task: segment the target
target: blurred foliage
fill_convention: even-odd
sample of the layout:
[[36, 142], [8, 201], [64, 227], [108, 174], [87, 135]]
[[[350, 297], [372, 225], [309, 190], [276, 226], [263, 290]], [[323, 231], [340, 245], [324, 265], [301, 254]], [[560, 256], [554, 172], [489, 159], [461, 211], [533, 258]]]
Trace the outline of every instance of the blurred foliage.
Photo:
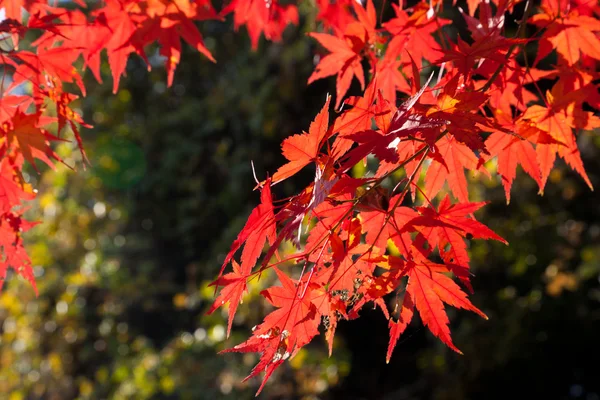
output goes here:
[[[96, 128], [84, 137], [91, 165], [84, 171], [74, 144], [62, 144], [57, 150], [77, 172], [60, 165], [55, 170], [27, 177], [42, 192], [30, 215], [44, 217], [28, 238], [40, 292], [38, 299], [26, 283], [11, 278], [0, 296], [0, 391], [6, 399], [253, 399], [258, 381], [241, 382], [256, 361], [253, 355], [216, 353], [242, 341], [267, 312], [257, 293], [274, 278], [267, 275], [254, 287], [237, 314], [231, 338], [225, 339], [225, 314], [204, 315], [215, 294], [207, 285], [214, 278], [227, 249], [257, 201], [250, 161], [254, 161], [260, 179], [283, 163], [279, 148], [282, 138], [305, 129], [333, 87], [333, 80], [305, 87], [313, 66], [314, 43], [290, 29], [284, 44], [263, 44], [257, 53], [250, 52], [247, 38], [220, 24], [205, 24], [207, 44], [220, 63], [212, 65], [193, 52], [184, 55], [172, 88], [165, 88], [164, 70], [156, 68], [149, 74], [142, 62], [130, 62], [124, 88], [114, 97], [108, 84], [98, 87], [81, 104], [85, 116]], [[509, 241], [511, 246], [473, 241], [474, 303], [491, 317], [487, 322], [465, 312], [452, 312], [454, 341], [466, 354], [461, 357], [442, 346], [415, 321], [402, 339], [389, 365], [384, 362], [388, 338], [386, 322], [379, 311], [365, 311], [359, 320], [341, 323], [331, 359], [321, 337], [283, 366], [268, 384], [261, 398], [350, 399], [435, 399], [524, 397], [600, 399], [600, 369], [593, 356], [600, 325], [600, 200], [562, 164], [552, 176], [544, 197], [537, 196], [534, 183], [522, 173], [513, 188], [513, 202], [507, 206], [498, 178], [473, 185], [472, 200], [490, 199], [492, 203], [476, 216]], [[587, 134], [581, 136], [583, 158], [593, 184], [600, 188], [600, 137]], [[299, 187], [292, 182], [275, 189], [279, 198], [289, 195]], [[298, 176], [296, 182], [307, 183], [310, 173]]]

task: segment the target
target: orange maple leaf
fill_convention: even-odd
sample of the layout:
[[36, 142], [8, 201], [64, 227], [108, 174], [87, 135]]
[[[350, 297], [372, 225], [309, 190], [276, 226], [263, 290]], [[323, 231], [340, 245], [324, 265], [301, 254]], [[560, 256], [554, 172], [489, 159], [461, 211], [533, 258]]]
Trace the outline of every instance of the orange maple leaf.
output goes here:
[[522, 120], [528, 120], [535, 124], [537, 128], [546, 132], [554, 139], [555, 143], [538, 143], [536, 150], [541, 171], [541, 193], [556, 159], [557, 154], [566, 161], [568, 165], [580, 175], [592, 190], [592, 184], [585, 170], [576, 141], [573, 129], [591, 129], [600, 126], [600, 118], [593, 116], [591, 112], [587, 112], [578, 107], [576, 97], [571, 93], [566, 95], [562, 93], [562, 85], [555, 85], [552, 90], [546, 93], [546, 100], [547, 106], [534, 105], [528, 108], [522, 116]]
[[49, 141], [65, 141], [57, 137], [40, 128], [40, 114], [26, 114], [19, 110], [15, 114], [12, 119], [12, 124], [5, 123], [2, 128], [7, 138], [8, 142], [14, 146], [33, 167], [37, 170], [34, 158], [38, 159], [53, 167], [53, 164], [50, 158], [61, 161], [57, 154], [49, 147]]
[[328, 136], [329, 111], [328, 111], [330, 100], [329, 95], [322, 109], [311, 124], [308, 133], [294, 135], [284, 140], [282, 147], [282, 151], [284, 156], [289, 162], [279, 168], [273, 176], [272, 180], [274, 184], [286, 179], [294, 175], [311, 162], [317, 161], [319, 152], [324, 142]]
[[600, 40], [593, 32], [600, 32], [600, 21], [590, 16], [580, 15], [578, 9], [570, 9], [568, 2], [563, 2], [555, 0], [544, 0], [541, 7], [545, 12], [533, 16], [528, 22], [546, 29], [540, 40], [536, 63], [555, 49], [559, 56], [559, 62], [565, 63], [571, 66], [580, 61], [581, 53], [600, 61]]

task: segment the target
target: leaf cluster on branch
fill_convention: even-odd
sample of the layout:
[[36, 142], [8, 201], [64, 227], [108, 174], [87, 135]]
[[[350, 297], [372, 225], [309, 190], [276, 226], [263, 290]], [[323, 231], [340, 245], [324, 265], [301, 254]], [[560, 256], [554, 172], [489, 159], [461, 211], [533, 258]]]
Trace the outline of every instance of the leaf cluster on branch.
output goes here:
[[[580, 157], [577, 134], [600, 127], [600, 120], [591, 110], [599, 110], [600, 7], [595, 0], [542, 0], [540, 4], [519, 0], [466, 0], [467, 9], [439, 1], [381, 4], [379, 11], [371, 0], [315, 0], [317, 31], [308, 33], [323, 49], [308, 83], [336, 76], [335, 116], [330, 116], [331, 100], [329, 96], [307, 131], [284, 139], [281, 152], [288, 162], [256, 186], [262, 196], [225, 258], [214, 285], [219, 294], [209, 312], [229, 304], [228, 334], [247, 287], [272, 268], [280, 284], [260, 293], [274, 307], [248, 340], [226, 351], [260, 353], [260, 360], [249, 377], [265, 372], [262, 388], [273, 371], [323, 331], [331, 349], [338, 321], [357, 318], [365, 304], [375, 303], [389, 321], [390, 337], [387, 360], [416, 311], [430, 331], [453, 350], [461, 352], [451, 339], [446, 305], [469, 310], [487, 318], [466, 296], [472, 290], [467, 239], [504, 240], [473, 217], [486, 202], [470, 202], [465, 171], [500, 176], [508, 202], [518, 164], [543, 190], [558, 155], [592, 187]], [[106, 0], [88, 4], [82, 0], [52, 4], [31, 0], [2, 0], [0, 6], [6, 18], [0, 22], [0, 56], [3, 62], [0, 104], [0, 285], [10, 267], [36, 285], [21, 235], [34, 224], [23, 219], [23, 202], [35, 198], [35, 192], [21, 173], [25, 160], [35, 168], [35, 158], [51, 166], [60, 159], [51, 146], [70, 131], [86, 160], [79, 129], [89, 126], [71, 104], [87, 92], [81, 76], [88, 68], [101, 83], [100, 65], [105, 52], [111, 69], [114, 93], [133, 53], [150, 64], [149, 50], [156, 43], [171, 86], [181, 55], [182, 40], [214, 62], [196, 22], [223, 19], [232, 13], [235, 30], [245, 25], [255, 49], [261, 36], [278, 41], [287, 25], [300, 23], [297, 5], [270, 0], [233, 0], [217, 11], [209, 0]], [[314, 172], [314, 180], [294, 197], [273, 201], [271, 187], [307, 168]], [[451, 20], [443, 17], [449, 7], [457, 7], [467, 28], [462, 36], [450, 33]], [[374, 159], [376, 166], [357, 177], [351, 170]], [[295, 244], [295, 254], [281, 256], [279, 249], [283, 241]], [[361, 96], [346, 96], [355, 77], [361, 87]], [[517, 19], [516, 32], [507, 33], [506, 25]]]

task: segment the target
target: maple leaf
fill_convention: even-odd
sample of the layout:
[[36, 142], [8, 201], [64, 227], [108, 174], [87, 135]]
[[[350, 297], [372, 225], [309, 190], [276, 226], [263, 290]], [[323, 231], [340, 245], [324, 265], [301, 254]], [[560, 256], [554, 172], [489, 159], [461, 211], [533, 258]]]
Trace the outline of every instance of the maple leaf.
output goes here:
[[224, 16], [232, 12], [234, 13], [234, 27], [236, 31], [243, 25], [246, 25], [251, 41], [253, 49], [257, 50], [259, 37], [263, 32], [268, 40], [280, 41], [283, 30], [289, 24], [297, 25], [299, 20], [297, 8], [295, 5], [280, 5], [278, 1], [274, 0], [265, 1], [263, 0], [233, 0], [221, 11], [221, 15]]
[[48, 141], [60, 141], [63, 140], [40, 128], [40, 114], [26, 114], [21, 111], [17, 111], [13, 117], [10, 125], [5, 123], [2, 129], [7, 138], [8, 142], [13, 144], [23, 155], [26, 160], [37, 170], [34, 159], [37, 158], [53, 168], [53, 164], [50, 160], [50, 158], [61, 161], [57, 154], [49, 147]]
[[367, 34], [367, 41], [373, 44], [377, 42], [378, 36], [376, 31], [377, 19], [376, 11], [372, 0], [366, 0], [363, 8], [362, 6], [363, 2], [352, 2], [353, 9], [362, 28], [364, 28]]
[[[532, 76], [531, 80], [559, 78], [551, 90], [559, 94], [553, 98], [554, 107], [564, 109], [568, 106], [573, 103], [579, 108], [583, 108], [583, 104], [587, 103], [592, 107], [596, 109], [600, 109], [600, 94], [597, 86], [593, 83], [597, 76], [593, 71], [562, 65], [553, 70], [545, 71], [531, 69]], [[578, 121], [577, 127], [583, 129], [593, 129], [593, 125], [582, 124]], [[583, 122], [591, 122], [590, 118]], [[586, 117], [591, 114], [585, 113]]]
[[441, 50], [444, 55], [437, 63], [449, 62], [453, 62], [461, 73], [468, 76], [472, 73], [474, 64], [481, 59], [491, 60], [498, 63], [502, 63], [506, 61], [506, 54], [511, 47], [520, 44], [527, 43], [526, 39], [512, 39], [499, 36], [495, 30], [483, 36], [478, 38], [470, 45], [458, 38], [455, 49]]
[[[542, 192], [556, 158], [557, 154], [565, 160], [569, 166], [583, 178], [589, 187], [593, 189], [592, 183], [586, 173], [578, 150], [573, 128], [585, 128], [600, 127], [600, 120], [589, 112], [577, 111], [575, 100], [572, 96], [565, 96], [566, 100], [560, 98], [565, 95], [561, 92], [562, 87], [555, 85], [552, 91], [548, 91], [546, 95], [548, 106], [533, 105], [527, 109], [521, 118], [526, 121], [531, 121], [537, 128], [546, 132], [554, 139], [554, 143], [537, 143], [536, 150], [541, 172], [541, 187], [540, 192]], [[583, 127], [580, 120], [586, 121]]]
[[[410, 93], [411, 91], [408, 83], [400, 71], [403, 65], [403, 61], [399, 57], [400, 51], [389, 47], [393, 46], [390, 45], [382, 58], [378, 62], [375, 68], [375, 73], [374, 82], [376, 82], [376, 86], [382, 94], [384, 99], [394, 106], [396, 105], [396, 92], [399, 91], [406, 93]], [[396, 46], [404, 45], [404, 43], [397, 42]]]
[[62, 85], [62, 82], [75, 82], [85, 96], [86, 91], [81, 77], [78, 72], [72, 64], [78, 58], [78, 53], [69, 48], [59, 47], [44, 49], [38, 48], [36, 54], [28, 52], [22, 51], [12, 56], [21, 63], [16, 69], [13, 76], [14, 80], [9, 90], [11, 90], [24, 82], [32, 82], [35, 91], [42, 87], [52, 89], [56, 86]]
[[355, 17], [352, 15], [351, 11], [354, 6], [354, 0], [317, 0], [318, 9], [317, 20], [322, 21], [326, 28], [332, 28], [338, 31], [344, 31], [346, 26], [355, 21]]
[[[477, 0], [467, 0], [468, 9], [469, 13], [467, 15], [460, 6], [458, 9], [466, 22], [473, 39], [475, 40], [488, 35], [500, 35], [503, 27], [505, 19], [504, 15], [509, 2], [503, 1], [499, 3], [494, 16], [492, 16], [492, 10], [490, 2]], [[476, 8], [479, 8], [479, 17], [477, 18], [471, 17], [474, 15]]]
[[489, 122], [484, 116], [477, 114], [477, 110], [487, 101], [488, 95], [481, 92], [460, 92], [454, 93], [445, 91], [438, 98], [438, 104], [430, 108], [426, 116], [430, 118], [447, 121], [446, 126], [446, 130], [450, 133], [460, 142], [465, 143], [472, 151], [486, 153], [485, 145], [482, 139], [480, 126], [490, 126]]
[[402, 304], [397, 321], [389, 320], [390, 337], [386, 357], [386, 363], [389, 363], [394, 349], [400, 336], [406, 329], [413, 317], [414, 303], [409, 292], [405, 292]]
[[245, 292], [247, 292], [247, 280], [251, 271], [250, 267], [243, 270], [241, 266], [234, 260], [232, 262], [233, 268], [233, 272], [226, 274], [210, 284], [209, 286], [221, 287], [221, 291], [208, 311], [207, 314], [211, 314], [219, 307], [229, 302], [227, 337], [229, 337], [233, 321], [234, 316], [238, 306], [242, 301], [242, 297]]
[[311, 292], [311, 301], [317, 307], [318, 313], [322, 316], [325, 333], [325, 337], [328, 343], [329, 351], [329, 355], [331, 356], [333, 348], [333, 341], [337, 325], [339, 319], [343, 318], [348, 319], [348, 316], [346, 312], [346, 302], [340, 297], [344, 296], [339, 292], [333, 292], [324, 288], [317, 288]]
[[135, 13], [130, 13], [136, 4], [126, 1], [108, 1], [105, 6], [99, 9], [94, 13], [95, 19], [91, 32], [97, 32], [89, 37], [92, 42], [83, 48], [88, 48], [86, 62], [98, 80], [100, 76], [100, 61], [99, 54], [102, 49], [106, 49], [113, 79], [113, 94], [118, 91], [120, 77], [124, 75], [129, 55], [134, 52], [138, 54], [146, 60], [141, 39], [137, 33], [137, 25], [135, 19]]
[[[406, 290], [419, 313], [424, 325], [428, 327], [430, 331], [449, 347], [458, 353], [463, 354], [453, 343], [450, 335], [449, 320], [444, 308], [444, 303], [460, 308], [472, 311], [487, 319], [486, 315], [468, 301], [467, 296], [451, 278], [440, 272], [433, 269], [431, 263], [427, 262], [414, 263], [409, 261], [407, 267], [408, 284]], [[404, 323], [393, 332], [393, 337], [399, 336], [401, 328], [405, 328], [406, 324]], [[405, 316], [411, 315], [407, 311]]]
[[398, 288], [398, 283], [403, 276], [407, 275], [408, 279], [397, 321], [390, 318], [389, 325], [390, 335], [386, 360], [388, 363], [399, 338], [413, 318], [415, 307], [419, 312], [423, 322], [435, 336], [455, 351], [460, 352], [452, 342], [449, 327], [449, 320], [444, 307], [444, 303], [454, 307], [468, 310], [476, 313], [487, 320], [487, 316], [470, 302], [466, 295], [447, 273], [451, 271], [445, 265], [433, 263], [417, 253], [414, 258], [405, 261], [399, 257], [389, 256], [387, 262], [382, 267], [389, 270], [374, 280], [375, 291], [379, 291], [378, 296], [384, 295]]
[[282, 151], [284, 156], [289, 162], [278, 169], [273, 176], [272, 180], [274, 185], [294, 175], [311, 162], [316, 162], [318, 159], [319, 152], [324, 142], [330, 133], [328, 129], [329, 117], [329, 107], [330, 97], [328, 96], [323, 107], [311, 124], [308, 133], [294, 135], [284, 140], [282, 146]]
[[265, 371], [265, 375], [261, 385], [258, 390], [257, 395], [261, 392], [268, 378], [279, 365], [289, 358], [294, 356], [300, 348], [309, 343], [313, 337], [319, 334], [318, 327], [321, 318], [316, 306], [311, 300], [312, 287], [309, 287], [304, 296], [299, 296], [299, 286], [282, 272], [278, 268], [273, 268], [283, 286], [269, 288], [260, 293], [277, 309], [266, 316], [262, 324], [254, 328], [252, 337], [245, 342], [222, 352], [261, 352], [261, 357], [259, 362], [244, 381]]
[[244, 248], [241, 258], [241, 271], [250, 271], [261, 253], [266, 239], [272, 246], [275, 242], [276, 238], [276, 223], [272, 201], [270, 185], [271, 180], [268, 178], [262, 188], [261, 195], [261, 204], [254, 208], [244, 226], [233, 243], [222, 265], [219, 276], [221, 276], [226, 266], [232, 259], [236, 251], [244, 244]]
[[545, 132], [528, 123], [521, 121], [512, 121], [508, 115], [497, 109], [496, 115], [497, 121], [502, 121], [504, 127], [515, 132], [516, 136], [499, 131], [494, 132], [486, 139], [486, 146], [492, 156], [498, 156], [498, 172], [502, 177], [502, 183], [504, 187], [507, 203], [510, 203], [510, 190], [513, 182], [516, 176], [517, 165], [521, 165], [524, 171], [536, 181], [541, 189], [543, 187], [540, 168], [537, 161], [536, 152], [532, 143], [527, 139]]
[[[406, 223], [402, 230], [408, 232], [419, 231], [432, 248], [438, 248], [439, 254], [447, 265], [455, 265], [469, 269], [469, 256], [467, 250], [467, 245], [464, 239], [468, 233], [475, 239], [494, 239], [507, 245], [507, 242], [487, 227], [474, 219], [466, 217], [486, 204], [485, 202], [473, 203], [463, 202], [465, 203], [452, 204], [448, 195], [440, 203], [437, 211], [431, 207], [416, 207], [420, 215]], [[468, 276], [461, 277], [461, 281], [470, 287]]]
[[139, 27], [137, 33], [146, 44], [157, 40], [161, 46], [160, 53], [166, 58], [167, 80], [167, 85], [172, 86], [174, 71], [179, 63], [181, 56], [181, 37], [185, 40], [188, 44], [213, 62], [216, 62], [212, 55], [205, 46], [202, 36], [192, 21], [214, 19], [218, 16], [209, 1], [205, 0], [184, 1], [180, 0], [170, 1], [157, 0], [148, 2], [148, 6], [143, 11], [152, 18], [144, 19]]
[[72, 10], [61, 15], [60, 19], [63, 23], [55, 25], [53, 31], [44, 32], [32, 45], [38, 47], [50, 48], [59, 46], [70, 48], [77, 58], [80, 53], [83, 56], [84, 68], [89, 68], [98, 82], [102, 82], [100, 73], [101, 51], [104, 45], [106, 45], [111, 36], [111, 31], [106, 20], [104, 12], [96, 16], [88, 16], [79, 10]]
[[331, 52], [320, 60], [314, 71], [308, 79], [308, 85], [319, 79], [328, 77], [333, 75], [337, 75], [336, 88], [336, 103], [335, 107], [338, 108], [348, 89], [354, 76], [359, 80], [362, 89], [364, 90], [365, 84], [364, 72], [361, 62], [362, 58], [361, 53], [365, 45], [366, 37], [366, 31], [362, 27], [362, 32], [346, 34], [341, 38], [332, 35], [321, 33], [309, 33], [309, 36], [313, 37], [324, 47]]
[[32, 266], [31, 261], [23, 245], [22, 234], [37, 224], [34, 222], [30, 222], [21, 217], [24, 210], [3, 213], [0, 217], [0, 245], [3, 257], [0, 261], [0, 290], [5, 280], [8, 268], [12, 268], [16, 273], [26, 279], [32, 286], [37, 296], [38, 292]]
[[411, 59], [405, 58], [410, 54], [420, 69], [422, 66], [422, 60], [425, 59], [433, 63], [439, 58], [440, 45], [435, 40], [432, 34], [440, 28], [450, 23], [451, 21], [437, 17], [433, 8], [422, 2], [413, 7], [414, 12], [409, 16], [407, 12], [403, 10], [397, 4], [392, 4], [395, 12], [396, 16], [382, 25], [392, 35], [392, 39], [389, 45], [391, 47], [404, 48], [406, 51], [399, 54], [403, 63], [409, 64]]
[[489, 95], [489, 103], [494, 109], [498, 109], [507, 114], [512, 113], [511, 105], [522, 111], [526, 110], [528, 104], [539, 99], [524, 86], [528, 83], [532, 83], [529, 75], [531, 71], [521, 67], [514, 56], [502, 63], [502, 65], [489, 60], [484, 61], [475, 72], [487, 79], [476, 82], [480, 90], [491, 79], [500, 66], [505, 66], [492, 82], [491, 89], [487, 92]]
[[402, 199], [400, 195], [396, 195], [389, 200], [388, 205], [385, 209], [380, 209], [372, 208], [368, 211], [363, 211], [359, 214], [362, 222], [364, 232], [366, 232], [365, 238], [366, 242], [377, 247], [383, 251], [386, 249], [388, 239], [393, 236], [409, 221], [417, 216], [416, 212], [410, 208], [406, 207], [398, 206]]
[[374, 119], [383, 127], [383, 131], [368, 130], [354, 134], [348, 137], [360, 145], [348, 153], [340, 168], [342, 171], [346, 171], [368, 155], [373, 154], [382, 161], [397, 163], [399, 159], [397, 148], [402, 139], [418, 132], [427, 137], [433, 137], [447, 121], [435, 117], [431, 118], [419, 112], [411, 112], [428, 86], [431, 76], [425, 85], [414, 95], [397, 108], [395, 112], [388, 116], [380, 114]]
[[355, 133], [369, 129], [371, 126], [373, 117], [377, 111], [373, 107], [376, 97], [376, 80], [373, 80], [366, 88], [363, 96], [351, 96], [344, 101], [344, 106], [350, 106], [351, 108], [345, 111], [335, 120], [332, 130], [338, 133], [333, 144], [331, 157], [335, 162], [344, 155], [352, 146], [354, 142], [346, 137]]
[[457, 199], [461, 202], [468, 202], [468, 195], [467, 182], [465, 178], [464, 169], [474, 171], [479, 170], [487, 174], [487, 170], [480, 166], [479, 159], [467, 146], [457, 141], [457, 138], [446, 136], [437, 141], [433, 158], [431, 163], [427, 169], [425, 177], [425, 191], [430, 198], [434, 198], [442, 188], [444, 183], [448, 181], [448, 187]]
[[7, 122], [13, 117], [18, 110], [26, 109], [32, 104], [33, 100], [30, 96], [22, 95], [5, 95], [0, 98], [0, 123]]
[[559, 62], [572, 66], [580, 60], [581, 53], [600, 61], [600, 40], [593, 32], [600, 32], [600, 21], [590, 16], [580, 15], [577, 9], [570, 10], [568, 2], [562, 2], [554, 0], [546, 0], [541, 2], [545, 13], [537, 14], [530, 18], [529, 22], [542, 28], [546, 28], [539, 42], [539, 48], [535, 63], [542, 59], [555, 49], [559, 56]]
[[[14, 206], [20, 205], [22, 200], [32, 200], [35, 196], [30, 184], [26, 184], [22, 177], [20, 170], [23, 158], [19, 153], [18, 157], [7, 155], [0, 162], [0, 214], [5, 214], [11, 211]], [[15, 162], [19, 157], [21, 161]]]

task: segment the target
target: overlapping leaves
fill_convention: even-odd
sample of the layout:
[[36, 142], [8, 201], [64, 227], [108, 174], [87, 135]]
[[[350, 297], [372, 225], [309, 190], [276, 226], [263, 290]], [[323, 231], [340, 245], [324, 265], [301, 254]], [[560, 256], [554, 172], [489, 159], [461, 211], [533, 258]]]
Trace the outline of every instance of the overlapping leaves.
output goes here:
[[[576, 141], [582, 131], [600, 128], [598, 83], [600, 9], [584, 0], [542, 0], [539, 7], [528, 1], [467, 1], [468, 11], [461, 11], [469, 32], [466, 37], [447, 35], [450, 21], [440, 16], [444, 5], [440, 1], [418, 2], [412, 7], [394, 3], [385, 22], [373, 2], [317, 0], [317, 27], [308, 35], [324, 48], [307, 83], [336, 76], [335, 108], [343, 110], [331, 119], [329, 97], [307, 131], [285, 139], [281, 149], [288, 162], [258, 185], [262, 198], [232, 245], [214, 285], [219, 292], [209, 312], [229, 304], [228, 334], [232, 327], [235, 313], [253, 279], [272, 269], [281, 285], [269, 287], [261, 293], [274, 309], [244, 342], [227, 351], [260, 353], [260, 360], [249, 377], [265, 372], [263, 385], [275, 369], [318, 335], [321, 325], [331, 352], [338, 321], [357, 318], [367, 302], [378, 306], [389, 321], [390, 337], [387, 360], [416, 312], [431, 332], [454, 351], [461, 352], [452, 340], [446, 305], [486, 315], [469, 301], [466, 293], [472, 291], [468, 246], [469, 239], [505, 241], [473, 217], [484, 202], [472, 202], [469, 193], [469, 176], [476, 174], [501, 179], [508, 201], [518, 164], [543, 190], [558, 155], [591, 186]], [[0, 23], [4, 74], [0, 112], [0, 285], [10, 267], [34, 284], [31, 264], [22, 244], [22, 234], [33, 225], [23, 219], [23, 202], [36, 194], [20, 173], [25, 160], [36, 167], [36, 159], [51, 165], [59, 159], [51, 147], [68, 128], [81, 148], [80, 127], [88, 125], [74, 107], [79, 96], [87, 94], [81, 75], [87, 68], [101, 82], [100, 64], [106, 52], [115, 91], [133, 53], [147, 61], [148, 46], [158, 45], [170, 86], [180, 60], [182, 40], [214, 62], [196, 23], [232, 16], [235, 30], [245, 25], [255, 49], [261, 36], [279, 41], [287, 25], [299, 23], [298, 6], [273, 0], [232, 0], [219, 11], [207, 0], [108, 0], [90, 5], [78, 0], [73, 8], [34, 1], [4, 0], [0, 4], [7, 18]], [[278, 203], [272, 200], [271, 186], [290, 178], [303, 169], [314, 171], [314, 180], [298, 194]], [[355, 165], [373, 160], [378, 167], [362, 176], [349, 176]], [[297, 251], [281, 261], [278, 249], [285, 240], [293, 243]], [[520, 20], [516, 37], [505, 34], [507, 18]], [[523, 47], [534, 42], [538, 45], [533, 61]], [[355, 79], [363, 94], [346, 97]], [[434, 70], [426, 82], [420, 80], [425, 68]], [[538, 30], [526, 38], [527, 26]], [[551, 89], [541, 92], [541, 79]]]
[[[342, 112], [329, 122], [329, 98], [307, 132], [284, 140], [282, 152], [289, 162], [276, 171], [272, 183], [277, 183], [306, 168], [315, 172], [315, 181], [299, 193], [274, 207], [272, 220], [278, 237], [255, 266], [249, 278], [276, 266], [276, 278], [281, 284], [262, 293], [275, 309], [256, 330], [249, 340], [227, 351], [260, 352], [260, 361], [248, 377], [266, 372], [260, 391], [275, 368], [318, 335], [320, 325], [331, 350], [338, 321], [357, 318], [365, 304], [374, 303], [389, 321], [390, 335], [388, 361], [401, 336], [417, 312], [423, 324], [448, 347], [460, 353], [457, 345], [452, 341], [447, 306], [468, 310], [487, 318], [466, 295], [472, 290], [468, 244], [471, 239], [505, 241], [473, 216], [486, 202], [471, 202], [468, 177], [475, 175], [502, 180], [508, 202], [518, 164], [543, 189], [557, 154], [592, 186], [585, 172], [575, 138], [580, 130], [598, 128], [598, 118], [586, 106], [598, 107], [596, 50], [586, 44], [598, 42], [596, 10], [587, 8], [583, 18], [576, 2], [547, 0], [535, 11], [532, 3], [520, 7], [521, 21], [515, 38], [504, 34], [504, 20], [517, 11], [514, 2], [469, 2], [469, 13], [463, 12], [471, 37], [451, 40], [442, 29], [449, 22], [439, 17], [434, 4], [419, 3], [408, 10], [394, 4], [395, 17], [381, 24], [371, 0], [361, 7], [355, 3], [324, 7], [326, 32], [309, 34], [326, 50], [309, 81], [336, 76], [336, 106], [343, 104]], [[560, 72], [537, 70], [519, 56], [526, 44], [539, 40], [538, 60], [556, 50]], [[234, 310], [239, 301], [237, 281], [225, 282], [236, 270], [214, 282], [224, 287], [213, 308], [228, 300]], [[283, 260], [275, 256], [275, 247], [287, 239], [296, 244], [297, 252]], [[354, 166], [372, 158], [378, 167], [360, 177], [348, 175]], [[345, 98], [354, 77], [365, 91], [361, 96]], [[439, 68], [423, 85], [420, 72], [426, 62]], [[543, 30], [532, 39], [523, 36], [528, 21]], [[556, 79], [549, 93], [539, 91], [539, 79]], [[573, 36], [589, 39], [570, 48], [567, 39]], [[227, 258], [232, 258], [240, 245], [237, 240]], [[269, 180], [262, 182], [262, 192], [268, 191]], [[409, 97], [398, 105], [401, 96]]]

